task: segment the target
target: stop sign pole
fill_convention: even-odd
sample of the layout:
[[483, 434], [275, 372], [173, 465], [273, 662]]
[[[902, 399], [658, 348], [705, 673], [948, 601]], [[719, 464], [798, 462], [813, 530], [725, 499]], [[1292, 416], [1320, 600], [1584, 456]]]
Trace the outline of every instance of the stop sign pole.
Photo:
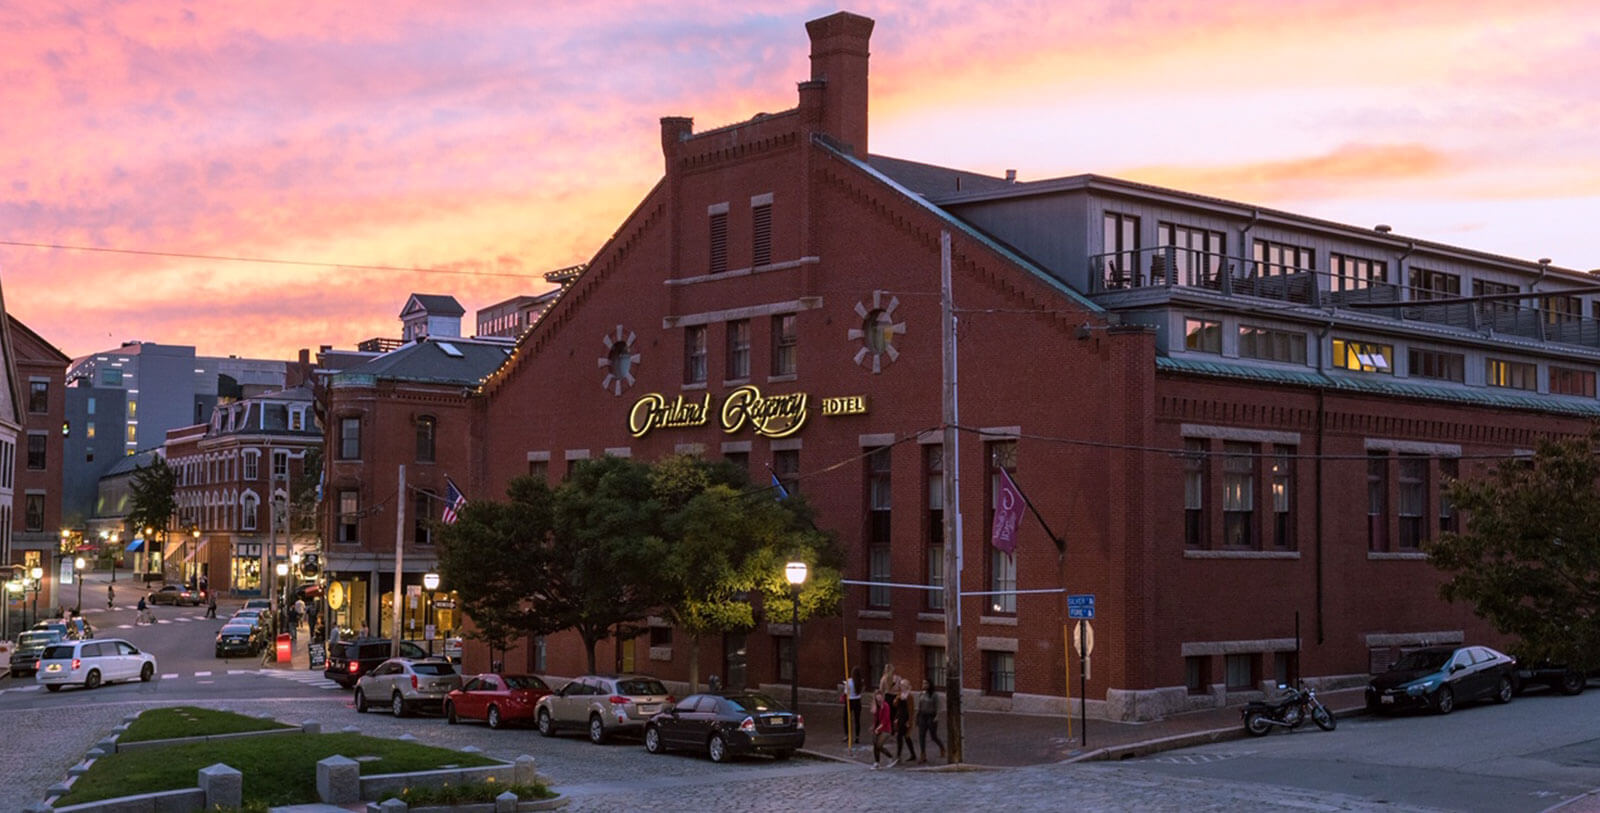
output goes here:
[[1095, 614], [1095, 598], [1093, 594], [1068, 595], [1068, 604], [1069, 618], [1079, 620], [1077, 627], [1078, 634], [1077, 649], [1080, 656], [1080, 721], [1081, 747], [1087, 747], [1086, 706], [1086, 692], [1087, 660], [1092, 647], [1092, 633], [1089, 621]]

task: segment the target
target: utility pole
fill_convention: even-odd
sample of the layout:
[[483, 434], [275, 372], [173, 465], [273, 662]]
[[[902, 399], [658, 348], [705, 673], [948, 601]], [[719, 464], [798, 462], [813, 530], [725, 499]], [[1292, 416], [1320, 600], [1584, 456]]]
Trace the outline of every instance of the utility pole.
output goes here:
[[957, 385], [956, 338], [952, 290], [951, 236], [947, 229], [941, 232], [941, 285], [942, 373], [943, 541], [945, 644], [946, 663], [947, 737], [949, 760], [953, 765], [963, 762], [962, 709], [962, 664], [961, 589], [962, 543], [959, 512], [959, 477]]
[[402, 581], [406, 502], [406, 470], [404, 464], [399, 464], [398, 472], [396, 524], [395, 533], [394, 579], [392, 604], [391, 657], [399, 657], [400, 651], [403, 586]]

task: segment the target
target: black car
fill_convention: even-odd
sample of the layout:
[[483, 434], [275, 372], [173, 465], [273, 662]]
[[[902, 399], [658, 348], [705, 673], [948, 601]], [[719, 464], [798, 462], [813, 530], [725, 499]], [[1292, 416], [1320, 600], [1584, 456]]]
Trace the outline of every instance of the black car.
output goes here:
[[1520, 694], [1527, 688], [1537, 685], [1544, 685], [1565, 695], [1576, 695], [1584, 692], [1590, 677], [1600, 677], [1600, 670], [1586, 670], [1580, 667], [1542, 661], [1531, 661], [1519, 657], [1514, 679], [1516, 693]]
[[1457, 647], [1434, 647], [1415, 650], [1404, 655], [1387, 671], [1372, 680], [1366, 692], [1366, 703], [1369, 710], [1378, 712], [1408, 708], [1427, 708], [1442, 714], [1449, 714], [1458, 703], [1490, 698], [1499, 703], [1509, 702], [1513, 697], [1516, 663], [1515, 658], [1481, 645]]
[[63, 630], [49, 629], [45, 630], [30, 630], [20, 634], [17, 647], [12, 651], [9, 661], [9, 672], [12, 677], [36, 673], [39, 657], [48, 645], [63, 640], [65, 635]]
[[780, 703], [765, 694], [748, 692], [735, 694], [706, 694], [692, 695], [650, 718], [644, 732], [645, 747], [651, 753], [662, 753], [671, 748], [702, 750], [715, 762], [722, 762], [735, 755], [766, 752], [778, 759], [786, 759], [806, 742], [803, 716], [793, 713]]
[[[391, 657], [391, 640], [384, 638], [357, 638], [331, 642], [328, 647], [324, 676], [346, 688], [352, 688], [361, 677]], [[427, 658], [427, 653], [420, 647], [408, 641], [400, 641], [399, 657], [421, 660]]]
[[224, 657], [232, 655], [255, 656], [266, 646], [266, 636], [262, 628], [240, 620], [227, 623], [217, 633], [215, 645], [215, 657]]

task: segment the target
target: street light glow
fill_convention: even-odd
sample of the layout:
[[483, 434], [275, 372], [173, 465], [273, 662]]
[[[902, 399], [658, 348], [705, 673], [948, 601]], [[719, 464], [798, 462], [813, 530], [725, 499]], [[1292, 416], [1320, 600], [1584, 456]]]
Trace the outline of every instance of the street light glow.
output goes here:
[[30, 575], [34, 581], [41, 581], [43, 576], [43, 571], [42, 567], [34, 566], [36, 567], [31, 568]]
[[806, 580], [808, 573], [808, 567], [806, 563], [802, 561], [792, 561], [786, 564], [785, 571], [785, 575], [788, 582], [791, 586], [798, 586], [803, 584]]
[[289, 569], [289, 564], [280, 562], [276, 566], [276, 574], [281, 577], [287, 576]]
[[436, 590], [440, 583], [440, 575], [436, 573], [430, 572], [423, 575], [423, 585], [427, 590], [432, 591]]
[[76, 570], [83, 570], [86, 566], [86, 561], [84, 557], [78, 556], [74, 562]]

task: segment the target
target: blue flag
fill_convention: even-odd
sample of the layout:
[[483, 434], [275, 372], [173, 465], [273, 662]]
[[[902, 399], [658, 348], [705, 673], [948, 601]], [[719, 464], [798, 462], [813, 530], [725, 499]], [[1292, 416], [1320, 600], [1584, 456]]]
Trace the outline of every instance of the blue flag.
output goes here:
[[789, 493], [775, 473], [769, 472], [772, 481], [772, 485], [776, 490], [778, 494], [778, 499], [786, 499], [790, 496]]

